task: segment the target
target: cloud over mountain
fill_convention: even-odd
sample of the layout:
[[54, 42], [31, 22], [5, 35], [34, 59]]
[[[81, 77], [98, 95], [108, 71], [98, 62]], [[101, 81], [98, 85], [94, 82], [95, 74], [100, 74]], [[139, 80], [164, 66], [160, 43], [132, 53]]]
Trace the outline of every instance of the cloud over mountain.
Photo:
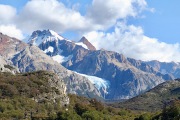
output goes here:
[[7, 35], [13, 37], [20, 39], [23, 39], [24, 38], [23, 34], [20, 29], [16, 28], [16, 26], [14, 25], [0, 25], [0, 32], [2, 32], [2, 33]]
[[36, 1], [38, 0], [31, 0], [33, 1], [28, 1], [28, 2], [24, 7], [22, 11], [21, 11], [17, 20], [18, 25], [21, 26], [22, 24], [22, 29], [29, 32], [30, 30], [30, 32], [36, 29], [48, 29], [46, 28], [57, 30], [55, 31], [63, 32], [67, 30], [81, 30], [85, 29], [84, 27], [88, 25], [88, 21], [77, 11], [67, 8], [63, 3], [59, 2], [56, 0], [42, 0]]
[[155, 60], [164, 61], [168, 62], [173, 61], [179, 62], [180, 60], [180, 46], [177, 42], [177, 44], [169, 44], [162, 42], [158, 41], [157, 39], [148, 37], [144, 35], [143, 30], [141, 27], [137, 27], [133, 25], [127, 25], [124, 23], [117, 23], [113, 32], [106, 33], [104, 32], [99, 32], [95, 31], [89, 32], [84, 35], [95, 47], [99, 49], [103, 48], [109, 50], [118, 52], [123, 54], [128, 57], [131, 57], [136, 59], [145, 60]]
[[[113, 1], [105, 0], [93, 0], [92, 3], [85, 14], [86, 15], [83, 15], [73, 7], [74, 8], [70, 8], [66, 6], [61, 2], [56, 0], [32, 0], [27, 2], [25, 6], [21, 9], [17, 15], [16, 10], [16, 9], [10, 6], [6, 5], [2, 15], [6, 15], [6, 11], [9, 11], [7, 16], [2, 16], [5, 21], [9, 20], [10, 19], [10, 23], [12, 23], [16, 25], [21, 29], [26, 32], [31, 32], [37, 29], [52, 29], [62, 33], [62, 32], [69, 31], [79, 31], [81, 32], [95, 30], [103, 30], [113, 26], [119, 19], [124, 19], [129, 16], [136, 16], [140, 10], [146, 6], [146, 2], [143, 0], [111, 0]], [[12, 22], [11, 19], [12, 17], [13, 19], [15, 15], [15, 20]]]

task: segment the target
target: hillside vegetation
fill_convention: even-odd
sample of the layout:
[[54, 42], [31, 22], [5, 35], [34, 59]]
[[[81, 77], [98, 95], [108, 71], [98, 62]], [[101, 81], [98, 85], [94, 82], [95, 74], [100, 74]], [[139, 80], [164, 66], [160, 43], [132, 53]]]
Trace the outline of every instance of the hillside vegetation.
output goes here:
[[[3, 119], [31, 119], [38, 120], [42, 119], [47, 120], [80, 120], [84, 119], [95, 120], [113, 120], [118, 119], [127, 120], [131, 120], [139, 116], [140, 113], [133, 112], [129, 110], [110, 107], [100, 102], [95, 99], [90, 99], [82, 97], [75, 95], [69, 95], [70, 103], [67, 105], [62, 105], [62, 99], [56, 99], [54, 102], [51, 98], [42, 97], [42, 95], [45, 94], [51, 95], [49, 94], [56, 91], [56, 94], [60, 94], [58, 89], [50, 86], [49, 81], [55, 74], [50, 72], [42, 71], [37, 71], [39, 72], [34, 72], [22, 74], [18, 74], [14, 75], [10, 73], [0, 73], [0, 118]], [[40, 95], [42, 98], [39, 98]]]
[[[62, 105], [62, 101], [63, 103], [65, 98], [66, 100], [66, 95], [61, 93], [62, 91], [56, 87], [52, 87], [52, 86], [49, 82], [50, 78], [52, 80], [56, 77], [54, 73], [43, 71], [39, 71], [37, 72], [36, 72], [21, 74], [14, 75], [10, 73], [0, 73], [0, 118], [18, 118], [16, 119], [28, 118], [32, 117], [41, 116], [47, 117], [48, 116], [52, 113], [59, 110]], [[53, 101], [53, 95], [56, 96]], [[48, 98], [48, 96], [50, 97], [52, 98]]]
[[23, 74], [13, 75], [9, 73], [0, 73], [0, 118], [3, 119], [14, 119], [12, 118], [21, 119], [33, 119], [38, 120], [42, 119], [47, 120], [56, 120], [54, 119], [63, 120], [79, 120], [88, 118], [94, 120], [102, 119], [106, 120], [117, 119], [129, 119], [129, 120], [133, 119], [138, 116], [138, 115], [128, 110], [121, 109], [117, 109], [112, 107], [108, 107], [103, 104], [95, 99], [89, 99], [87, 98], [74, 95], [69, 95], [70, 100], [70, 104], [68, 105], [61, 105], [61, 99], [57, 100], [54, 102], [47, 99], [40, 101], [36, 102], [36, 96], [44, 93], [48, 93], [53, 91], [58, 92], [57, 89], [50, 87], [48, 83], [48, 76], [50, 76], [53, 74], [42, 71], [38, 72], [29, 73]]
[[[162, 109], [158, 111], [154, 112], [147, 112], [147, 110], [141, 111], [137, 111], [125, 108], [117, 108], [110, 106], [106, 105], [95, 99], [90, 99], [83, 97], [75, 95], [69, 94], [69, 98], [70, 100], [69, 104], [62, 104], [63, 100], [61, 95], [61, 91], [55, 87], [54, 87], [49, 83], [49, 79], [53, 79], [55, 75], [54, 73], [43, 71], [39, 71], [37, 72], [28, 73], [22, 74], [18, 74], [14, 75], [10, 73], [0, 73], [0, 118], [4, 120], [21, 119], [28, 120], [32, 119], [33, 120], [135, 120], [179, 120], [180, 112], [180, 101], [178, 100], [174, 101], [166, 106]], [[51, 93], [56, 93], [56, 95], [60, 95], [61, 97], [57, 98], [53, 100], [52, 99]], [[42, 96], [45, 94], [49, 95], [45, 97]]]

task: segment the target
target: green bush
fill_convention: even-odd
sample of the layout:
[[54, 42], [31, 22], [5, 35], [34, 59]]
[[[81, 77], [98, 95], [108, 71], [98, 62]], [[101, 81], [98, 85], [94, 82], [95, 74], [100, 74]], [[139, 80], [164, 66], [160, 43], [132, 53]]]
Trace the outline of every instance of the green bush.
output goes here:
[[88, 111], [82, 114], [82, 118], [88, 120], [103, 120], [103, 115], [100, 113], [96, 111]]
[[139, 118], [139, 120], [151, 120], [151, 116], [150, 115], [146, 113], [146, 114], [141, 115]]
[[90, 102], [93, 106], [94, 107], [95, 107], [97, 111], [102, 111], [104, 109], [104, 105], [100, 102], [95, 99], [91, 99], [93, 100], [90, 100]]
[[60, 120], [82, 120], [82, 118], [76, 113], [72, 111], [60, 111], [59, 113], [58, 111], [57, 117], [58, 115], [57, 119]]
[[49, 120], [53, 120], [57, 119], [58, 116], [57, 115], [55, 112], [50, 112], [49, 116]]
[[76, 112], [78, 115], [82, 115], [84, 112], [88, 111], [88, 106], [84, 104], [76, 103], [74, 108]]
[[118, 115], [123, 116], [129, 115], [127, 114], [130, 113], [126, 110], [121, 110], [118, 112]]
[[6, 105], [1, 102], [0, 103], [0, 112], [3, 113], [6, 109]]
[[180, 119], [180, 101], [175, 101], [173, 104], [165, 108], [164, 109], [162, 113], [162, 118], [168, 120], [176, 120]]
[[23, 112], [24, 114], [24, 112], [20, 110], [11, 110], [13, 111], [9, 111], [4, 114], [8, 114], [11, 118], [22, 119], [24, 116]]

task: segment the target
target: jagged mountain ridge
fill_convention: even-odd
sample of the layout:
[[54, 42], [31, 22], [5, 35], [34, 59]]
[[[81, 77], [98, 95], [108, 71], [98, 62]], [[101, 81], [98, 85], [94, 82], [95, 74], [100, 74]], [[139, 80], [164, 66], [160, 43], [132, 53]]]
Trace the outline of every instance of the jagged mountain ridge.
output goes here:
[[44, 30], [42, 31], [38, 30], [33, 32], [30, 38], [26, 41], [28, 44], [37, 45], [37, 46], [43, 42], [51, 41], [64, 40], [64, 38], [53, 31], [48, 29], [49, 30]]
[[143, 62], [151, 66], [158, 71], [160, 71], [162, 73], [167, 74], [167, 73], [171, 74], [176, 78], [180, 78], [180, 63], [170, 62], [160, 62], [155, 60], [154, 61], [150, 61], [146, 62], [146, 61]]
[[101, 97], [100, 93], [98, 91], [90, 81], [89, 81], [84, 77], [64, 68], [63, 66], [56, 62], [50, 57], [37, 47], [32, 45], [29, 45], [21, 41], [7, 36], [2, 34], [0, 34], [0, 40], [1, 38], [0, 47], [0, 57], [1, 55], [3, 59], [7, 60], [7, 64], [12, 65], [18, 68], [20, 72], [28, 72], [41, 70], [45, 70], [52, 71], [59, 75], [60, 78], [66, 83], [67, 87], [67, 91], [70, 93], [78, 94], [79, 95], [83, 95], [89, 97]]
[[161, 73], [150, 66], [140, 61], [138, 61], [134, 59], [124, 57], [123, 55], [115, 52], [103, 50], [89, 50], [85, 47], [84, 46], [65, 39], [64, 40], [60, 39], [61, 40], [55, 40], [47, 41], [49, 40], [44, 40], [45, 42], [40, 43], [38, 47], [55, 60], [60, 63], [67, 68], [74, 71], [88, 75], [91, 75], [99, 77], [109, 81], [110, 82], [110, 86], [108, 91], [108, 95], [105, 97], [108, 99], [119, 99], [130, 98], [139, 94], [154, 87], [159, 84], [165, 81], [166, 80], [170, 80], [174, 78], [171, 75], [167, 74], [166, 75], [162, 74]]

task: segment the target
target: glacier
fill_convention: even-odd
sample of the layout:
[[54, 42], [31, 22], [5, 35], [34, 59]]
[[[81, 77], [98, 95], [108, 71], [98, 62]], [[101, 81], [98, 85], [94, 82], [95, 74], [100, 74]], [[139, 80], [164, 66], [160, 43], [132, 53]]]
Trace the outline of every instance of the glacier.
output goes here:
[[94, 84], [96, 88], [100, 91], [101, 90], [103, 90], [105, 94], [108, 94], [107, 90], [110, 86], [110, 81], [104, 79], [94, 76], [92, 76], [80, 73], [76, 72], [74, 72], [85, 77], [93, 84]]

